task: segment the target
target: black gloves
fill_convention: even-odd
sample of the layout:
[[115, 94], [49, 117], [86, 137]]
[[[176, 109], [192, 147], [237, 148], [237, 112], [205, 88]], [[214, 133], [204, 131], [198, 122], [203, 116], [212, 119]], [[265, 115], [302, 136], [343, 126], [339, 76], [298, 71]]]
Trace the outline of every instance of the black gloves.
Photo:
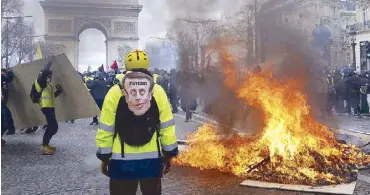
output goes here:
[[54, 94], [55, 97], [57, 97], [63, 92], [62, 88], [58, 83], [56, 86], [56, 90]]
[[43, 70], [41, 71], [49, 71], [52, 64], [52, 62], [54, 58], [53, 56], [49, 57], [48, 56], [48, 61]]

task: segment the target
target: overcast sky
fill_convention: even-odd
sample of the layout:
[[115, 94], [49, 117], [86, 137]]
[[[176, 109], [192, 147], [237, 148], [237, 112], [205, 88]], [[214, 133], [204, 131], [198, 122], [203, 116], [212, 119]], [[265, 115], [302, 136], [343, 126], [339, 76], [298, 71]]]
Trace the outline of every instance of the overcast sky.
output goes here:
[[[182, 13], [186, 13], [190, 11], [211, 12], [214, 14], [221, 11], [236, 9], [238, 5], [242, 0], [234, 0], [231, 5], [229, 0], [149, 0], [139, 0], [140, 4], [144, 6], [139, 16], [139, 36], [140, 40], [139, 44], [141, 48], [144, 48], [146, 42], [151, 40], [150, 36], [157, 37], [163, 37], [166, 33], [166, 29], [170, 24], [169, 19], [181, 10]], [[105, 37], [101, 32], [95, 29], [88, 29], [80, 34], [79, 55], [79, 64], [82, 70], [87, 69], [88, 65], [91, 65], [93, 69], [106, 62], [106, 58]], [[45, 25], [43, 11], [39, 3], [39, 0], [25, 0], [25, 15], [32, 15], [35, 26], [36, 35], [41, 35], [45, 34]], [[198, 9], [195, 9], [194, 5], [202, 8]]]

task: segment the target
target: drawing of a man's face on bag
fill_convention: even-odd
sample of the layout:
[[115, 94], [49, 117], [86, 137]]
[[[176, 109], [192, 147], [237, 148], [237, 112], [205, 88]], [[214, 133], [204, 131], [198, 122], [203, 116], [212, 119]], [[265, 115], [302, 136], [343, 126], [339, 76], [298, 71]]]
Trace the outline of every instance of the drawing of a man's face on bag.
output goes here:
[[137, 72], [128, 72], [125, 76], [122, 82], [123, 90], [129, 108], [135, 115], [140, 116], [146, 113], [149, 109], [151, 105], [150, 102], [152, 98], [153, 92], [154, 82], [152, 77], [143, 73]]

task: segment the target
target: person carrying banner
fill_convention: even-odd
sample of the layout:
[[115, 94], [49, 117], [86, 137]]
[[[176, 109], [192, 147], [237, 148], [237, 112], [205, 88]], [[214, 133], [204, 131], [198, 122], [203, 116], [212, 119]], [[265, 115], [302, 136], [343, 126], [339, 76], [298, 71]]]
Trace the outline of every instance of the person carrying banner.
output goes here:
[[58, 84], [55, 86], [56, 90], [54, 90], [54, 86], [52, 86], [51, 82], [52, 76], [52, 72], [50, 68], [52, 64], [52, 59], [54, 58], [49, 58], [49, 59], [43, 70], [39, 74], [37, 79], [32, 87], [31, 94], [31, 99], [35, 102], [36, 97], [40, 98], [39, 99], [38, 103], [46, 119], [47, 125], [43, 138], [41, 149], [41, 153], [45, 155], [54, 155], [56, 152], [56, 148], [49, 145], [49, 143], [53, 136], [57, 133], [58, 127], [58, 123], [56, 119], [55, 110], [55, 98], [59, 96], [62, 92], [62, 87]]

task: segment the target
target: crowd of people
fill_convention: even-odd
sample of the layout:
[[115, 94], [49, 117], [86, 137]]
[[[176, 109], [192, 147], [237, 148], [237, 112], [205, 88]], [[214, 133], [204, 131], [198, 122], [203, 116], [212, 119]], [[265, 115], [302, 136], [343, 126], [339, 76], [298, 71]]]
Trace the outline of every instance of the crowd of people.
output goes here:
[[[172, 69], [169, 71], [156, 68], [150, 71], [153, 75], [155, 82], [163, 88], [167, 95], [172, 109], [172, 113], [179, 113], [178, 107], [181, 107], [182, 110], [187, 113], [185, 122], [191, 121], [191, 114], [197, 110], [199, 102], [199, 93], [195, 90], [201, 83], [203, 78], [202, 74], [198, 73], [195, 71], [177, 71], [176, 69]], [[96, 102], [99, 108], [101, 108], [104, 98], [109, 89], [116, 84], [119, 83], [126, 71], [120, 71], [115, 61], [107, 71], [105, 71], [102, 65], [98, 70], [90, 72], [83, 72], [80, 76]], [[90, 124], [91, 125], [98, 125], [96, 116]]]
[[[149, 71], [149, 58], [144, 51], [136, 50], [129, 53], [125, 59], [125, 71], [120, 71], [115, 61], [107, 72], [101, 66], [97, 71], [91, 72], [78, 73], [80, 77], [101, 111], [100, 118], [94, 116], [90, 125], [99, 125], [96, 136], [97, 158], [101, 160], [101, 172], [110, 178], [110, 194], [136, 194], [139, 183], [142, 194], [161, 194], [161, 179], [164, 174], [168, 173], [171, 167], [171, 159], [178, 154], [177, 141], [173, 113], [179, 112], [178, 107], [186, 112], [186, 122], [190, 121], [199, 104], [203, 104], [206, 113], [207, 107], [218, 96], [223, 80], [223, 76], [221, 72], [214, 70], [203, 73], [194, 70], [178, 71], [174, 69], [170, 71], [156, 69]], [[370, 82], [370, 73], [366, 72], [361, 75], [352, 70], [337, 71], [326, 71], [316, 79], [317, 83], [316, 89], [321, 115], [325, 117], [332, 115], [333, 111], [339, 114], [346, 113], [360, 117], [362, 113], [369, 113], [368, 98]], [[55, 112], [55, 99], [63, 92], [63, 88], [58, 84], [54, 85], [51, 83], [52, 75], [51, 67], [54, 59], [50, 58], [35, 80], [32, 86], [30, 96], [33, 103], [38, 104], [47, 122], [41, 145], [41, 153], [45, 155], [52, 155], [56, 154], [56, 148], [50, 145], [51, 138], [58, 132], [58, 124]], [[2, 119], [2, 136], [6, 133], [10, 135], [16, 133], [11, 113], [6, 104], [9, 97], [8, 83], [12, 82], [14, 76], [11, 70], [2, 69]], [[33, 134], [39, 127], [30, 127], [22, 132]], [[254, 71], [262, 71], [259, 66]], [[6, 143], [2, 138], [2, 145]]]
[[344, 70], [325, 71], [325, 76], [321, 77], [318, 81], [317, 88], [320, 105], [321, 110], [320, 111], [322, 117], [326, 117], [331, 116], [334, 112], [339, 115], [344, 114], [351, 116], [355, 116], [360, 118], [363, 115], [369, 115], [368, 95], [370, 92], [370, 72], [365, 72], [361, 75], [352, 69], [342, 69]]

